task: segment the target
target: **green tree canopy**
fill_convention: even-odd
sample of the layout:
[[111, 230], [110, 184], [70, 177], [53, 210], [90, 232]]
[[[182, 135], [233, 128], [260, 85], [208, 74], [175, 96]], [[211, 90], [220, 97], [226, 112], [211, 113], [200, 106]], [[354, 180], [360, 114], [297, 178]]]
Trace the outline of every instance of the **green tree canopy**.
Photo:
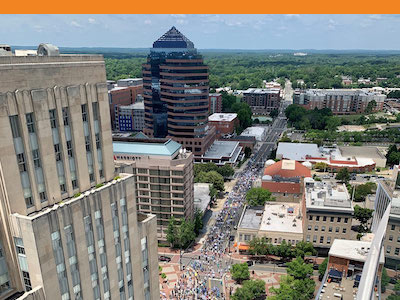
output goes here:
[[265, 295], [265, 283], [263, 280], [257, 279], [255, 280], [248, 280], [244, 281], [242, 287], [237, 289], [231, 298], [234, 300], [254, 300], [261, 296]]
[[293, 276], [294, 279], [302, 279], [307, 278], [311, 276], [313, 272], [313, 268], [311, 264], [309, 264], [305, 263], [303, 258], [299, 257], [297, 257], [297, 258], [287, 264], [287, 273], [292, 276]]
[[265, 189], [261, 188], [251, 188], [246, 194], [246, 198], [248, 205], [253, 206], [262, 206], [268, 201], [273, 201], [275, 200], [271, 192]]
[[210, 171], [208, 172], [201, 172], [195, 177], [195, 181], [196, 183], [200, 182], [205, 183], [211, 183], [216, 189], [220, 191], [224, 191], [224, 180], [222, 176], [218, 172], [214, 171]]
[[386, 290], [386, 286], [389, 284], [390, 280], [390, 277], [388, 276], [386, 268], [383, 268], [381, 278], [381, 290], [383, 294]]
[[367, 226], [367, 222], [371, 219], [373, 214], [373, 209], [363, 208], [358, 205], [355, 205], [354, 210], [354, 217], [360, 222], [364, 232], [368, 230]]
[[247, 280], [250, 278], [250, 274], [249, 269], [247, 263], [240, 263], [242, 264], [236, 263], [238, 264], [233, 264], [230, 271], [231, 274], [233, 279], [237, 282], [240, 283], [245, 280]]
[[327, 268], [328, 262], [328, 258], [325, 258], [321, 264], [320, 264], [318, 268], [318, 273], [319, 271], [320, 276], [324, 276], [325, 273]]
[[281, 276], [280, 287], [278, 288], [271, 287], [270, 290], [275, 295], [267, 298], [273, 300], [306, 300], [313, 299], [315, 288], [315, 281], [309, 278], [301, 279], [294, 279], [291, 275]]
[[[375, 183], [373, 182], [367, 182], [367, 183], [354, 186], [353, 185], [350, 191], [350, 193], [352, 196], [354, 192], [354, 201], [356, 202], [360, 202], [365, 201], [366, 197], [370, 194], [373, 194], [375, 191], [377, 187]], [[355, 188], [355, 192], [354, 190]]]
[[309, 256], [316, 255], [317, 253], [317, 252], [314, 248], [312, 243], [311, 242], [299, 241], [301, 242], [297, 243], [294, 249], [294, 254], [296, 257], [300, 257], [304, 258], [305, 256]]
[[340, 181], [346, 183], [350, 180], [350, 174], [347, 168], [344, 168], [340, 169], [338, 173], [337, 173], [335, 178]]

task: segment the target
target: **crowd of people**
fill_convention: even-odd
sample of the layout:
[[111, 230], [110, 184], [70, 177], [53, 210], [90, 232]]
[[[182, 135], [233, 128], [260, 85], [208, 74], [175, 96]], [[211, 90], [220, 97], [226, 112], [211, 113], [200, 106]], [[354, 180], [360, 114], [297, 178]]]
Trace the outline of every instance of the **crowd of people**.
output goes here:
[[209, 279], [220, 279], [230, 270], [230, 261], [226, 255], [230, 251], [229, 242], [232, 230], [237, 224], [245, 204], [245, 197], [247, 192], [252, 186], [252, 182], [257, 179], [262, 171], [262, 159], [266, 159], [261, 155], [255, 155], [250, 158], [244, 170], [235, 175], [236, 183], [224, 204], [222, 209], [218, 214], [214, 223], [209, 230], [198, 259], [194, 259], [181, 276], [172, 293], [169, 298], [178, 300], [189, 299], [199, 299], [206, 300], [221, 299], [223, 292], [216, 287], [211, 287], [207, 284]]

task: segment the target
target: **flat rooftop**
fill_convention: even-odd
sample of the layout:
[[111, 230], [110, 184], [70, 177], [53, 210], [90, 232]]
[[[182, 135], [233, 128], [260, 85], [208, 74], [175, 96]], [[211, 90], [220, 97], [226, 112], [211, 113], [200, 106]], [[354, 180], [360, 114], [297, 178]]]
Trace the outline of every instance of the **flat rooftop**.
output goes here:
[[299, 203], [282, 203], [268, 202], [265, 206], [261, 224], [260, 225], [260, 231], [285, 232], [303, 234], [302, 220]]
[[386, 97], [386, 96], [380, 93], [367, 90], [363, 89], [309, 89], [304, 92], [308, 95], [316, 96], [335, 95], [344, 95], [353, 96], [358, 95], [379, 96]]
[[327, 210], [336, 211], [340, 212], [351, 213], [354, 211], [350, 196], [345, 185], [343, 184], [332, 185], [330, 182], [321, 182], [315, 181], [311, 178], [304, 178], [305, 187], [306, 209]]
[[370, 146], [339, 146], [339, 150], [340, 150], [342, 156], [356, 156], [362, 158], [368, 158], [375, 159], [373, 158], [385, 159], [385, 155], [383, 153], [384, 150], [380, 147]]
[[134, 142], [125, 142], [113, 141], [113, 150], [114, 154], [143, 155], [169, 156], [172, 156], [180, 150], [182, 146], [178, 143], [170, 139], [165, 142], [156, 143]]
[[209, 203], [210, 203], [211, 198], [209, 194], [210, 190], [210, 184], [206, 183], [195, 183], [194, 186], [194, 207], [202, 212], [205, 212]]
[[306, 156], [319, 157], [320, 155], [317, 144], [301, 143], [294, 143], [280, 142], [277, 149], [276, 156], [281, 156], [279, 157], [289, 159], [291, 160], [304, 161], [306, 160]]
[[259, 95], [266, 94], [280, 94], [280, 89], [278, 88], [268, 88], [264, 89], [258, 88], [250, 88], [244, 91], [243, 90], [243, 94], [261, 94]]
[[144, 110], [144, 102], [137, 102], [129, 105], [121, 106], [120, 105], [120, 109], [129, 109], [134, 110], [132, 109]]
[[258, 230], [260, 227], [264, 210], [264, 207], [260, 206], [261, 207], [253, 207], [247, 206], [238, 227], [240, 228], [247, 229], [251, 229]]
[[[353, 260], [361, 262], [365, 262], [369, 251], [370, 250], [371, 242], [367, 241], [349, 240], [335, 239], [333, 242], [329, 251], [329, 256], [331, 256]], [[381, 250], [380, 260], [380, 264], [384, 264], [385, 260], [384, 255], [384, 251], [383, 246]]]
[[221, 159], [224, 157], [230, 157], [230, 161], [236, 161], [239, 155], [242, 148], [243, 147], [239, 147], [239, 142], [235, 141], [222, 140], [216, 140], [205, 153], [202, 157], [209, 159]]
[[237, 114], [235, 113], [215, 113], [211, 115], [208, 118], [209, 121], [221, 121], [230, 122], [237, 118]]

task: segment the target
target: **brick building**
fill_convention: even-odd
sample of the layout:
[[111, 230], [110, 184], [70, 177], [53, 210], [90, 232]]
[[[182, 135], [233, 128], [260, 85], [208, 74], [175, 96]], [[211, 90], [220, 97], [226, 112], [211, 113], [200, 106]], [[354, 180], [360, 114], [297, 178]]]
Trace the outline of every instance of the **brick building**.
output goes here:
[[293, 160], [283, 160], [277, 162], [271, 161], [267, 161], [263, 176], [262, 178], [261, 187], [270, 191], [276, 199], [276, 201], [283, 202], [301, 202], [304, 183], [304, 178], [311, 177], [311, 173], [310, 169], [298, 162]]
[[209, 110], [210, 114], [219, 113], [223, 112], [222, 111], [222, 95], [219, 93], [210, 93], [209, 96]]
[[273, 109], [279, 109], [281, 101], [280, 89], [260, 89], [250, 88], [243, 92], [243, 96], [242, 101], [247, 103], [251, 108], [253, 114], [268, 115]]
[[[118, 110], [117, 107], [122, 105], [127, 106], [135, 103], [138, 96], [139, 95], [143, 94], [143, 85], [127, 86], [119, 86], [115, 87], [108, 91], [110, 112], [112, 128], [113, 130], [117, 130], [119, 121], [117, 115]], [[122, 81], [124, 85], [127, 82]]]
[[239, 124], [239, 120], [236, 113], [215, 113], [208, 117], [209, 124], [210, 126], [214, 126], [216, 129], [216, 138], [218, 138], [222, 136], [230, 135], [230, 134], [234, 133], [235, 127]]

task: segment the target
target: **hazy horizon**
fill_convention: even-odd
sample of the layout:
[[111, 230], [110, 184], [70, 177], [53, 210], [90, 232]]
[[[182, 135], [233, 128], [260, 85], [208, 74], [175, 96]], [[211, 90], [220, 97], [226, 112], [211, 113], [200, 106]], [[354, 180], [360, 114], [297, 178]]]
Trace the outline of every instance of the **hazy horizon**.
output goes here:
[[153, 42], [166, 32], [170, 27], [174, 26], [193, 42], [198, 49], [235, 50], [253, 50], [257, 51], [268, 50], [369, 50], [400, 50], [400, 39], [396, 38], [400, 35], [400, 15], [302, 15], [296, 14], [274, 15], [146, 15], [1, 15], [0, 22], [0, 43], [15, 45], [37, 45], [43, 42], [51, 43], [60, 47], [79, 48], [150, 48]]

